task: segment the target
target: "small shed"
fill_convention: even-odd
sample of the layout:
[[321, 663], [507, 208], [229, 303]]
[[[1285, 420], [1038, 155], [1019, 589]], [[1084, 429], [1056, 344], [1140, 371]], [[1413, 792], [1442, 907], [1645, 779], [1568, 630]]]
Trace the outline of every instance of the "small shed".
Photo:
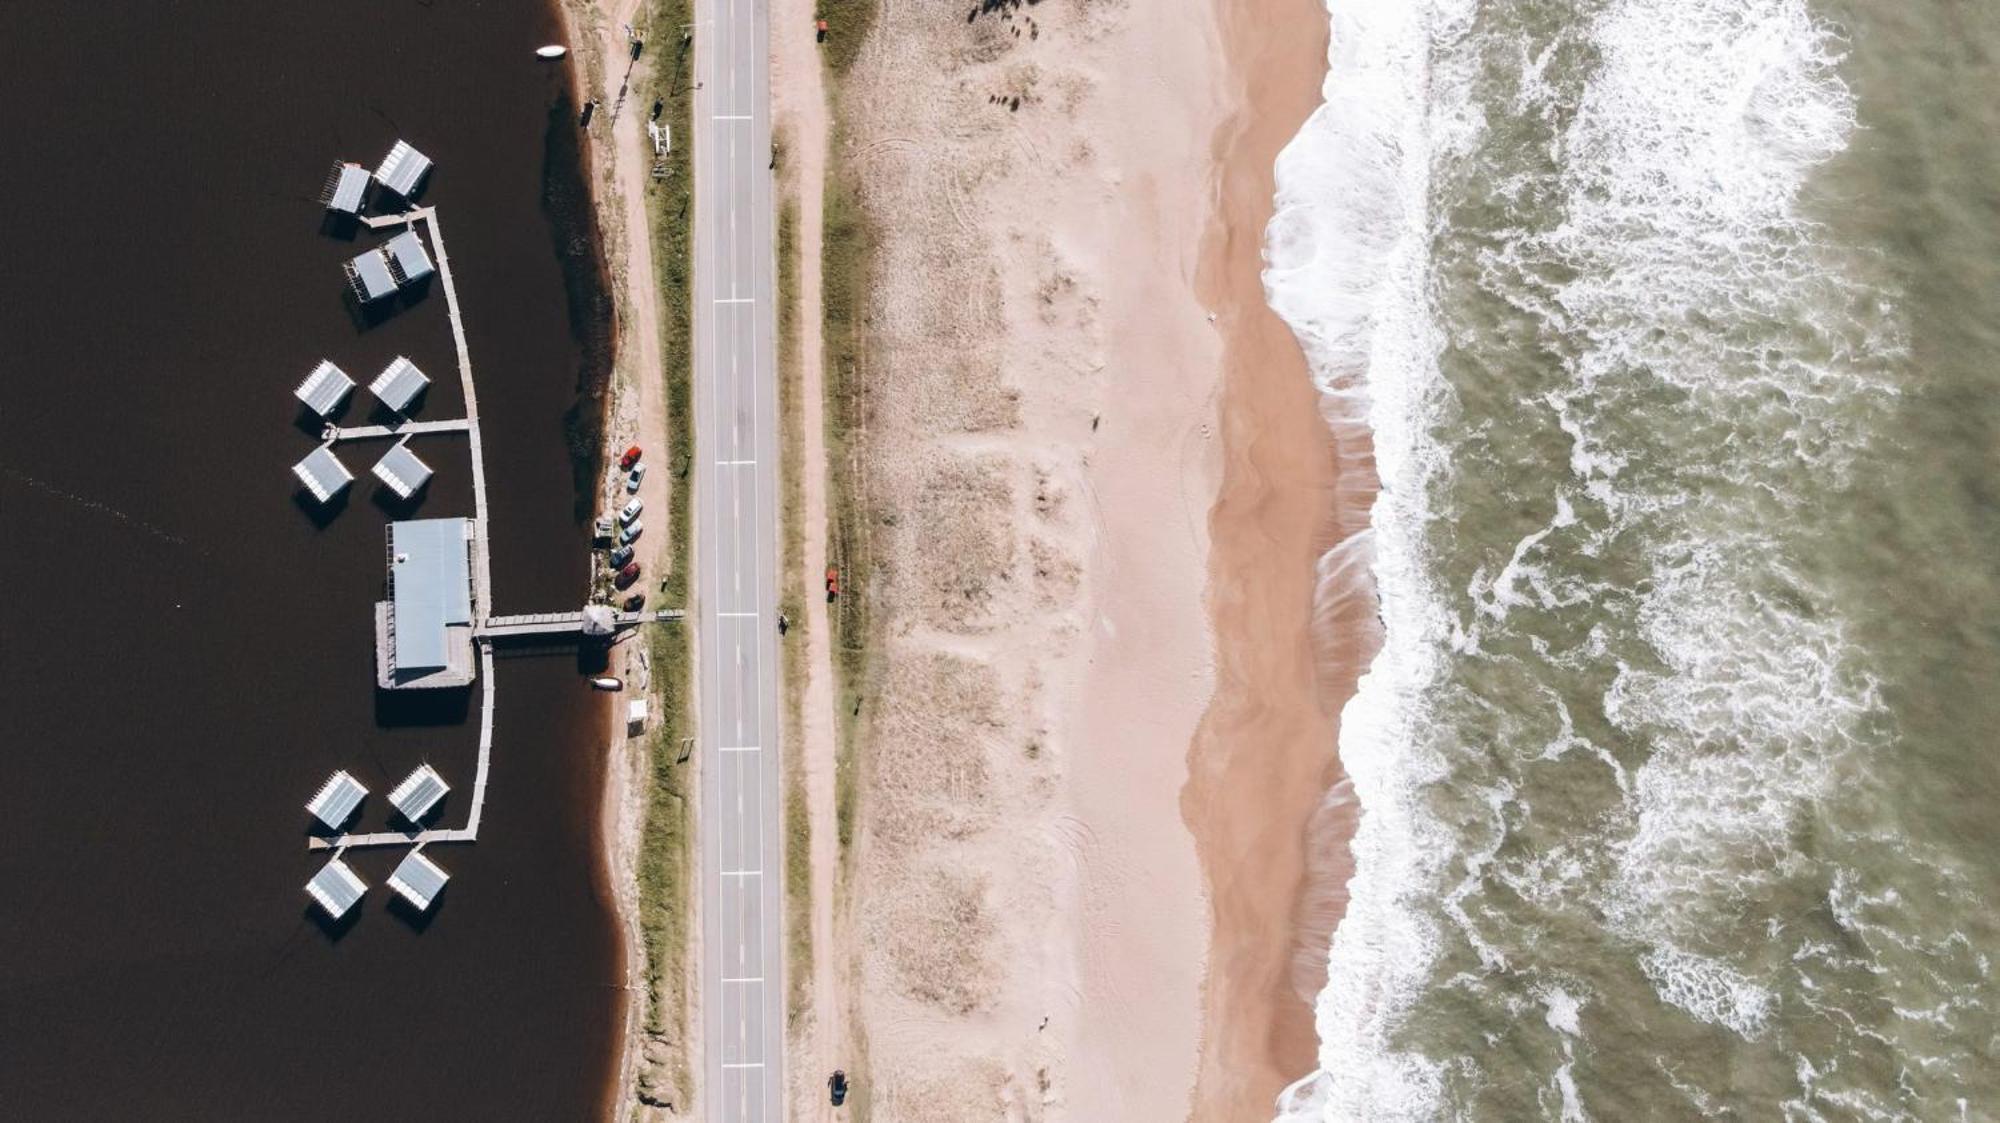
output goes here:
[[409, 449], [407, 437], [391, 448], [372, 468], [373, 475], [401, 498], [408, 499], [426, 484], [433, 471]]
[[451, 789], [428, 763], [420, 766], [391, 792], [389, 798], [392, 805], [412, 824], [420, 823], [437, 805]]
[[329, 360], [322, 360], [297, 387], [295, 395], [301, 403], [323, 418], [331, 416], [345, 401], [356, 383], [343, 370]]
[[382, 372], [370, 385], [370, 391], [390, 409], [398, 413], [405, 413], [429, 384], [429, 379], [406, 357], [399, 356], [388, 364]]
[[305, 808], [329, 829], [337, 831], [348, 822], [368, 794], [368, 790], [344, 770], [334, 772]]
[[350, 287], [359, 301], [368, 304], [394, 295], [398, 287], [387, 256], [381, 249], [368, 251], [348, 260], [343, 267]]
[[398, 139], [376, 169], [374, 178], [386, 188], [405, 198], [412, 196], [432, 166], [431, 160], [405, 141]]
[[384, 243], [383, 252], [387, 255], [399, 285], [407, 285], [428, 277], [434, 272], [434, 266], [421, 238], [414, 229], [406, 229]]
[[646, 699], [641, 698], [631, 700], [628, 705], [628, 718], [627, 723], [628, 733], [636, 734], [644, 730], [648, 716], [648, 705]]
[[332, 919], [339, 919], [352, 909], [365, 893], [367, 886], [340, 858], [334, 857], [306, 885], [307, 892]]
[[388, 886], [420, 912], [428, 911], [449, 879], [447, 873], [423, 855], [420, 847], [411, 851], [402, 861], [388, 879]]
[[345, 490], [354, 477], [335, 455], [330, 446], [322, 445], [292, 467], [293, 473], [303, 486], [321, 503], [329, 502]]
[[337, 162], [329, 173], [320, 193], [320, 200], [325, 209], [344, 214], [358, 214], [364, 205], [371, 174], [366, 168], [351, 162]]

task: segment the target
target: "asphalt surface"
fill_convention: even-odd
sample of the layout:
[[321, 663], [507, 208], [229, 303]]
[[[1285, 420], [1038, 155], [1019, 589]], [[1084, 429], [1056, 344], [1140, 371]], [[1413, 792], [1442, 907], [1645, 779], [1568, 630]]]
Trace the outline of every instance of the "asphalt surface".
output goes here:
[[695, 406], [699, 723], [703, 778], [699, 811], [702, 860], [702, 1029], [707, 1117], [723, 1123], [756, 1123], [783, 1119], [783, 1011], [776, 557], [777, 475], [773, 207], [769, 110], [769, 26], [766, 0], [700, 0], [696, 15], [695, 176]]

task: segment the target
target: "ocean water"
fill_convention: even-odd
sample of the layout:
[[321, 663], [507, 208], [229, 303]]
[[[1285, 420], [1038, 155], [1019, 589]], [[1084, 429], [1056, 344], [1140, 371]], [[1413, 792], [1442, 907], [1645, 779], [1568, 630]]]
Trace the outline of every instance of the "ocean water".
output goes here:
[[1327, 571], [1369, 573], [1383, 623], [1382, 648], [1344, 713], [1339, 748], [1361, 807], [1350, 899], [1317, 1006], [1322, 1066], [1280, 1098], [1281, 1119], [2000, 1119], [2000, 483], [2000, 5], [1865, 0], [1533, 0], [1335, 0], [1328, 99], [1282, 156], [1266, 278], [1271, 302], [1300, 335], [1334, 421], [1370, 426], [1382, 482], [1369, 530], [1328, 557]]

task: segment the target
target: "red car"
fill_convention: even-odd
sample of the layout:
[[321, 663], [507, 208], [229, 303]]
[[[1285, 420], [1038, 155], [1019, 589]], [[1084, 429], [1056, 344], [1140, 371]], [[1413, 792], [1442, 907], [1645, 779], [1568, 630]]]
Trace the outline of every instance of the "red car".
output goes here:
[[629, 586], [638, 579], [641, 571], [640, 563], [635, 561], [628, 564], [617, 572], [615, 580], [616, 587], [622, 589]]
[[620, 458], [619, 464], [622, 471], [630, 471], [637, 462], [641, 459], [642, 451], [640, 446], [635, 445], [628, 448]]
[[825, 578], [825, 582], [828, 599], [831, 600], [838, 597], [840, 592], [839, 581], [839, 573], [837, 567], [828, 567]]

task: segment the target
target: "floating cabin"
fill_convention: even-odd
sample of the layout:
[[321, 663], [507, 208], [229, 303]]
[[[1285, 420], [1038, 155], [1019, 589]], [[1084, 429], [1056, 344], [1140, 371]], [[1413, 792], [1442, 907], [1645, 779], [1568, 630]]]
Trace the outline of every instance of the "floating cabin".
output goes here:
[[432, 474], [432, 470], [408, 448], [408, 439], [406, 438], [392, 447], [372, 468], [373, 475], [403, 499], [408, 499], [424, 486]]
[[423, 855], [420, 847], [411, 851], [402, 861], [388, 879], [388, 886], [421, 913], [428, 911], [449, 879], [445, 871]]
[[344, 263], [343, 268], [350, 287], [359, 301], [365, 305], [394, 295], [399, 289], [387, 255], [382, 249], [374, 249], [355, 256]]
[[428, 764], [423, 764], [414, 771], [389, 794], [389, 801], [406, 820], [413, 824], [419, 824], [431, 812], [450, 790], [439, 774]]
[[406, 142], [398, 139], [373, 173], [376, 180], [389, 190], [406, 199], [414, 194], [432, 166], [431, 160]]
[[421, 238], [415, 230], [407, 229], [386, 241], [382, 249], [400, 286], [406, 286], [429, 277], [436, 271]]
[[346, 489], [354, 478], [342, 462], [335, 456], [330, 447], [322, 445], [292, 467], [293, 473], [303, 486], [322, 504], [329, 502]]
[[350, 819], [368, 794], [368, 789], [343, 770], [335, 772], [306, 806], [307, 810], [329, 830], [339, 831]]
[[395, 521], [388, 526], [389, 600], [377, 603], [375, 610], [377, 682], [384, 689], [418, 689], [462, 687], [474, 679], [473, 637], [469, 553], [472, 525], [468, 518], [454, 518]]
[[399, 356], [392, 360], [370, 385], [369, 389], [387, 408], [400, 414], [406, 413], [418, 397], [429, 384], [429, 380], [417, 366], [405, 357]]
[[343, 214], [358, 215], [365, 203], [371, 174], [363, 166], [350, 162], [337, 162], [329, 173], [320, 193], [320, 201], [327, 210]]
[[322, 360], [296, 389], [295, 394], [299, 401], [322, 418], [330, 417], [345, 401], [355, 385], [355, 381], [331, 361]]
[[346, 915], [365, 894], [367, 886], [340, 858], [334, 857], [306, 885], [307, 892], [331, 918], [337, 920]]

